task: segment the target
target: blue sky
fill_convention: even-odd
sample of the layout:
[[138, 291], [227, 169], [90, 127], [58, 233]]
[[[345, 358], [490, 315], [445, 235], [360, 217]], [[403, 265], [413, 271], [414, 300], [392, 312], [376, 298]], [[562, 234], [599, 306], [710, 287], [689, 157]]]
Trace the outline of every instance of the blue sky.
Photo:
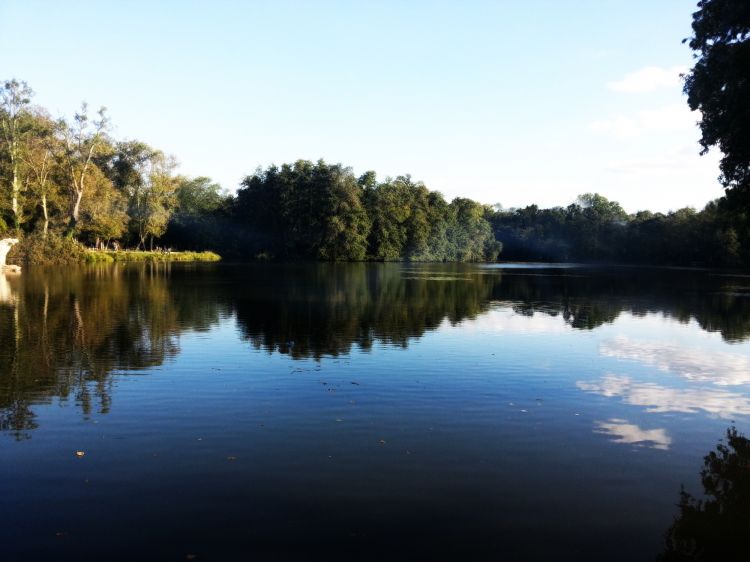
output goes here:
[[0, 77], [26, 80], [37, 93], [35, 101], [58, 115], [71, 116], [82, 100], [109, 108], [117, 138], [139, 138], [177, 157], [182, 174], [210, 176], [230, 190], [259, 165], [318, 158], [351, 166], [357, 174], [373, 168], [380, 177], [408, 173], [449, 197], [462, 196], [507, 207], [536, 203], [544, 206], [569, 204], [580, 193], [594, 191], [621, 202], [628, 212], [646, 208], [663, 211], [688, 205], [699, 207], [724, 193], [718, 183], [717, 153], [699, 157], [697, 116], [688, 111], [677, 74], [692, 64], [691, 52], [680, 40], [689, 35], [694, 0], [543, 0], [480, 2], [372, 1], [164, 2], [46, 2], [0, 0]]

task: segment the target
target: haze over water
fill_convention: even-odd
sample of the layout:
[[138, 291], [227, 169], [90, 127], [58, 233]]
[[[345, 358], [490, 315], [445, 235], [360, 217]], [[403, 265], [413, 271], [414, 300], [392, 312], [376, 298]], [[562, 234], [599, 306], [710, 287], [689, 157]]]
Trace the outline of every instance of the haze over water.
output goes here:
[[680, 485], [698, 493], [702, 459], [732, 423], [746, 433], [750, 427], [750, 277], [709, 271], [532, 266], [354, 264], [238, 265], [133, 264], [57, 271], [30, 270], [21, 276], [0, 276], [0, 504], [7, 517], [0, 529], [4, 560], [99, 560], [105, 551], [108, 559], [213, 560], [264, 559], [477, 559], [550, 560], [562, 553], [580, 560], [651, 560], [663, 547], [663, 535], [675, 516]]

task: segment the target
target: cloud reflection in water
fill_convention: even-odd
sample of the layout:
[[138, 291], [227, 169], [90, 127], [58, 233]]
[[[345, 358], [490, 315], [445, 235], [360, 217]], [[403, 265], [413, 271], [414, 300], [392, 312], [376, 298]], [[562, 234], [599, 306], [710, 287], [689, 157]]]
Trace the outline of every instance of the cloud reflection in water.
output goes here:
[[730, 418], [736, 415], [750, 415], [750, 398], [738, 393], [708, 388], [671, 388], [654, 383], [633, 381], [630, 376], [611, 374], [605, 375], [601, 380], [592, 382], [578, 381], [576, 384], [579, 389], [607, 397], [621, 397], [626, 404], [646, 407], [648, 412], [659, 413], [672, 412], [695, 413], [703, 411], [720, 418]]
[[633, 360], [657, 367], [661, 371], [673, 372], [691, 381], [706, 382], [724, 386], [750, 384], [750, 357], [739, 354], [684, 347], [673, 343], [642, 341], [634, 340], [620, 336], [601, 343], [598, 350], [602, 356]]
[[623, 419], [614, 418], [606, 421], [599, 421], [595, 422], [596, 426], [595, 432], [614, 437], [613, 442], [629, 444], [663, 450], [668, 450], [672, 442], [671, 438], [663, 428], [651, 429], [642, 429], [637, 425], [629, 423]]

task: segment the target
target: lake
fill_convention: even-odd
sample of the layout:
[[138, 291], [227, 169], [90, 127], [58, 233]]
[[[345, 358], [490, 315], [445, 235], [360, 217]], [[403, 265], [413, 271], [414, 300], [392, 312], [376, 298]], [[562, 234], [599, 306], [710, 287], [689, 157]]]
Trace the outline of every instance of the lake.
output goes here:
[[64, 270], [29, 270], [18, 276], [0, 276], [0, 533], [3, 560], [437, 560], [653, 560], [664, 547], [664, 535], [677, 514], [680, 486], [700, 495], [703, 459], [733, 425], [746, 434], [750, 428], [750, 276], [709, 271], [530, 265], [350, 264], [127, 264]]

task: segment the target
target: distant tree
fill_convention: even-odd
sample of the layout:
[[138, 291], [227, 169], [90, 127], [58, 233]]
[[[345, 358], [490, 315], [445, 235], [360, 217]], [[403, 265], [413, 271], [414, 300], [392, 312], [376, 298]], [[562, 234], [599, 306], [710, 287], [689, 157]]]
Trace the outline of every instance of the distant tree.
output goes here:
[[127, 213], [128, 207], [126, 196], [114, 186], [112, 182], [98, 167], [94, 166], [90, 170], [86, 188], [88, 196], [82, 201], [78, 225], [78, 231], [97, 247], [102, 243], [106, 245], [112, 240], [119, 240], [126, 231], [129, 218]]
[[33, 92], [26, 82], [13, 79], [4, 82], [0, 88], [0, 127], [11, 168], [10, 195], [13, 226], [18, 230], [21, 222], [21, 211], [19, 203], [19, 198], [21, 187], [20, 167], [22, 158], [23, 144], [28, 136], [28, 127], [24, 127], [24, 116], [28, 109]]
[[201, 176], [193, 178], [180, 177], [177, 181], [178, 185], [176, 191], [177, 209], [180, 214], [192, 216], [208, 215], [217, 211], [226, 203], [228, 195], [218, 183], [213, 182], [210, 178]]
[[333, 261], [352, 260], [357, 261], [365, 259], [367, 250], [367, 240], [371, 225], [368, 215], [362, 201], [362, 189], [349, 169], [337, 165], [328, 167], [328, 172], [330, 176], [327, 201], [323, 222], [325, 226], [320, 245], [317, 252], [316, 258]]
[[409, 194], [404, 182], [388, 179], [367, 192], [367, 210], [372, 223], [369, 245], [369, 254], [373, 259], [385, 261], [394, 261], [402, 259], [403, 254], [407, 241], [407, 231], [406, 222], [409, 217], [411, 210], [409, 206]]
[[131, 222], [138, 239], [138, 246], [144, 249], [149, 238], [152, 246], [155, 238], [162, 236], [166, 230], [171, 215], [176, 207], [177, 201], [176, 195], [179, 179], [173, 176], [175, 165], [174, 161], [158, 152], [152, 159], [144, 181], [135, 195], [131, 200], [129, 209]]
[[32, 210], [41, 209], [42, 231], [45, 239], [49, 229], [51, 206], [58, 207], [60, 202], [59, 172], [56, 168], [56, 158], [61, 152], [61, 145], [56, 135], [57, 125], [48, 115], [42, 112], [37, 112], [31, 116], [32, 122], [31, 128], [33, 133], [27, 141], [22, 157], [25, 169]]
[[371, 170], [366, 172], [359, 177], [357, 181], [360, 186], [365, 190], [372, 189], [376, 186], [377, 182], [376, 172]]
[[590, 216], [601, 222], [624, 221], [629, 217], [618, 202], [609, 200], [605, 197], [597, 193], [587, 193], [578, 196], [576, 203]]
[[144, 248], [149, 239], [153, 245], [154, 239], [163, 235], [172, 214], [178, 206], [178, 191], [183, 179], [173, 174], [176, 163], [162, 152], [141, 141], [132, 140], [117, 143], [112, 154], [100, 159], [100, 167], [105, 170], [114, 185], [126, 198], [131, 239], [136, 241], [138, 248]]
[[452, 261], [468, 262], [485, 261], [494, 261], [502, 248], [495, 240], [490, 224], [484, 218], [485, 208], [480, 204], [467, 198], [456, 198], [450, 204], [450, 208], [453, 215], [448, 232], [448, 238], [452, 248]]
[[750, 2], [739, 0], [702, 0], [698, 2], [698, 9], [693, 15], [693, 36], [686, 40], [695, 54], [696, 62], [686, 77], [684, 87], [691, 110], [699, 110], [701, 117], [700, 123], [702, 154], [716, 145], [722, 152], [720, 180], [727, 189], [750, 190]]
[[153, 159], [159, 156], [160, 152], [143, 142], [136, 140], [129, 140], [116, 143], [112, 152], [99, 155], [94, 161], [111, 180], [116, 188], [126, 194], [129, 199], [133, 197], [145, 180], [146, 171]]
[[322, 160], [316, 164], [307, 160], [298, 160], [293, 165], [286, 164], [282, 166], [281, 172], [280, 211], [286, 231], [285, 240], [285, 253], [290, 256], [315, 257], [320, 246], [325, 229], [324, 217], [326, 212], [328, 193], [331, 181], [330, 172]]
[[450, 207], [441, 193], [432, 191], [427, 195], [427, 219], [429, 227], [428, 249], [425, 258], [430, 261], [448, 261], [451, 249], [448, 237], [448, 228], [452, 215]]

